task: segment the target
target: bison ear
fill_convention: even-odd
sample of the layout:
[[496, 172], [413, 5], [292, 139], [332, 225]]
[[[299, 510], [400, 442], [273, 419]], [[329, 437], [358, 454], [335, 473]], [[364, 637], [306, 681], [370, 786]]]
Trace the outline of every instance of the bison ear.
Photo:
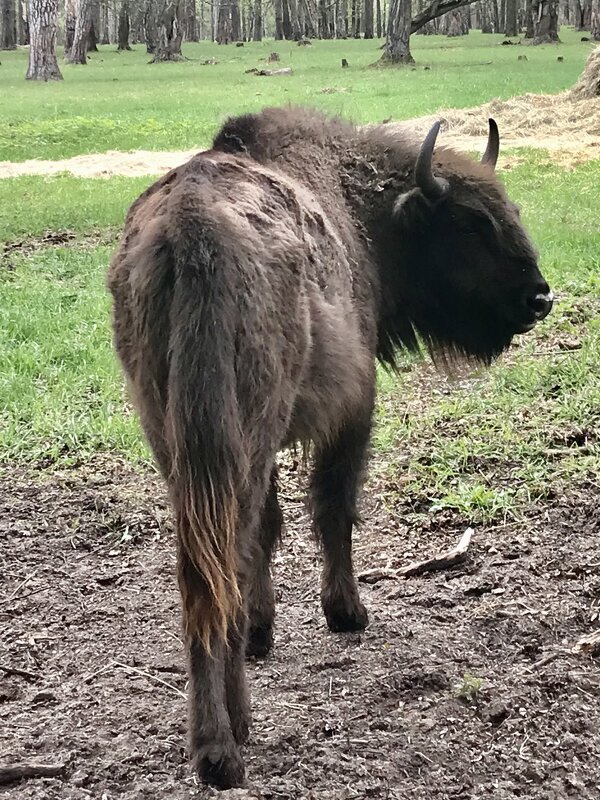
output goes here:
[[401, 194], [395, 200], [392, 211], [394, 219], [404, 226], [416, 226], [420, 224], [424, 224], [429, 218], [437, 202], [433, 202], [425, 196], [421, 188], [417, 187]]

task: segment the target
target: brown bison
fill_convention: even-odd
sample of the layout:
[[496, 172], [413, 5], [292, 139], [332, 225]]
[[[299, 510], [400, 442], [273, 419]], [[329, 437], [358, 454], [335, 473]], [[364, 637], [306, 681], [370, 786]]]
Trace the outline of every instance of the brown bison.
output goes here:
[[135, 201], [128, 213], [124, 235], [110, 268], [109, 285], [114, 299], [114, 340], [149, 442], [167, 484], [176, 517], [179, 577], [190, 672], [190, 749], [197, 771], [206, 782], [221, 787], [241, 786], [245, 778], [240, 746], [247, 738], [250, 716], [244, 669], [244, 652], [263, 655], [271, 648], [274, 602], [269, 563], [283, 523], [277, 495], [276, 454], [292, 442], [310, 446], [314, 463], [311, 484], [315, 531], [323, 550], [322, 606], [332, 631], [363, 630], [368, 620], [352, 570], [351, 539], [373, 418], [376, 360], [393, 367], [398, 349], [417, 350], [421, 341], [438, 360], [468, 356], [486, 364], [508, 347], [513, 335], [527, 331], [549, 313], [553, 300], [517, 211], [494, 174], [499, 142], [497, 127], [491, 119], [488, 147], [481, 164], [444, 148], [432, 155], [440, 124], [434, 126], [421, 146], [383, 128], [363, 130], [313, 111], [277, 108], [227, 121], [210, 149], [162, 177]]

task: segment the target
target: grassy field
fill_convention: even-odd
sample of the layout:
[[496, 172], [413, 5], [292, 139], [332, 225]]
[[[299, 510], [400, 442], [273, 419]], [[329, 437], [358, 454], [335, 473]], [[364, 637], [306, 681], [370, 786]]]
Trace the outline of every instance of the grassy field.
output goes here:
[[[396, 378], [381, 374], [381, 409], [375, 443], [388, 498], [400, 497], [416, 512], [452, 509], [472, 520], [489, 520], [518, 512], [532, 499], [563, 491], [570, 485], [598, 484], [600, 476], [597, 432], [600, 426], [600, 212], [600, 161], [588, 162], [568, 171], [555, 165], [548, 154], [530, 151], [503, 177], [541, 251], [542, 269], [559, 295], [556, 310], [534, 335], [525, 336], [500, 364], [471, 380], [452, 387], [427, 371], [408, 370]], [[179, 65], [147, 66], [144, 52], [118, 55], [105, 47], [88, 68], [66, 67], [64, 84], [42, 86], [23, 83], [25, 53], [3, 55], [3, 114], [0, 124], [1, 158], [59, 157], [114, 148], [168, 148], [205, 144], [226, 113], [287, 101], [315, 103], [364, 121], [429, 113], [444, 105], [467, 105], [524, 91], [557, 91], [574, 82], [589, 50], [568, 30], [561, 50], [566, 62], [556, 63], [557, 48], [528, 49], [528, 63], [517, 62], [517, 48], [498, 47], [500, 37], [472, 35], [462, 41], [413, 37], [418, 65], [432, 64], [431, 71], [360, 70], [377, 56], [376, 42], [316, 43], [313, 48], [281, 48], [283, 60], [298, 69], [289, 82], [244, 76], [242, 71], [272, 49], [273, 43], [233, 50], [207, 44], [188, 46], [185, 53], [195, 60]], [[0, 232], [5, 243], [0, 260], [0, 460], [6, 470], [16, 463], [42, 468], [80, 463], [99, 452], [122, 454], [137, 464], [150, 462], [136, 420], [127, 404], [111, 347], [105, 270], [127, 207], [151, 178], [87, 180], [61, 175], [0, 180]], [[214, 54], [223, 62], [215, 67], [200, 66], [199, 59]], [[348, 87], [348, 93], [318, 94], [324, 86]], [[353, 68], [338, 72], [340, 56], [347, 56]]]
[[[574, 84], [593, 45], [580, 43], [581, 33], [562, 29], [562, 46], [532, 47], [501, 47], [502, 36], [477, 33], [458, 38], [413, 36], [412, 47], [417, 64], [415, 70], [365, 69], [380, 57], [380, 41], [315, 42], [312, 48], [268, 41], [239, 48], [221, 47], [211, 43], [185, 44], [183, 49], [188, 61], [176, 64], [150, 65], [144, 48], [138, 45], [132, 53], [118, 53], [113, 46], [102, 47], [84, 67], [61, 64], [65, 82], [48, 85], [24, 82], [27, 58], [26, 50], [2, 53], [0, 131], [0, 160], [55, 159], [83, 153], [136, 149], [167, 150], [205, 146], [223, 119], [230, 114], [253, 110], [267, 104], [302, 103], [318, 106], [360, 122], [410, 118], [445, 107], [469, 107], [496, 97], [505, 98], [526, 92], [557, 92]], [[290, 77], [269, 79], [246, 74], [245, 70], [262, 65], [272, 50], [280, 52], [282, 66], [291, 66], [295, 73]], [[345, 56], [351, 67], [342, 71], [340, 63]], [[202, 61], [217, 58], [217, 65], [202, 65]], [[518, 55], [526, 52], [528, 61], [518, 61]], [[565, 61], [557, 62], [559, 52]]]

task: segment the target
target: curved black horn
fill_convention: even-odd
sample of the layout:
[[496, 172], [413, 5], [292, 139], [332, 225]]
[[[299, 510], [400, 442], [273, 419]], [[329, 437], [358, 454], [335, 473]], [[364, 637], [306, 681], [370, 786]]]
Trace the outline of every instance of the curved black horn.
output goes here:
[[415, 171], [415, 180], [416, 186], [420, 188], [426, 197], [433, 200], [438, 199], [445, 195], [449, 188], [447, 181], [434, 176], [432, 170], [432, 160], [433, 152], [438, 134], [442, 123], [438, 121], [432, 127], [428, 133], [422, 145], [417, 159]]
[[487, 146], [481, 161], [481, 164], [489, 166], [493, 169], [495, 169], [498, 157], [500, 143], [499, 132], [497, 124], [493, 118], [489, 118], [489, 130]]

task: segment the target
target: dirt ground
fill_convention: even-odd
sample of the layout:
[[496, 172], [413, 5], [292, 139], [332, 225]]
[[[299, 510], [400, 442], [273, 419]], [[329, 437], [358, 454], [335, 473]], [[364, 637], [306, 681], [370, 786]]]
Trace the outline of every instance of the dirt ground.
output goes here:
[[[600, 782], [600, 670], [592, 657], [571, 652], [577, 639], [595, 628], [600, 611], [599, 494], [590, 489], [528, 509], [520, 522], [476, 530], [466, 563], [455, 569], [405, 580], [388, 576], [394, 568], [445, 549], [457, 541], [468, 522], [447, 514], [416, 518], [407, 507], [390, 505], [388, 487], [371, 482], [362, 503], [365, 521], [356, 543], [358, 573], [383, 567], [383, 578], [361, 585], [372, 623], [363, 635], [330, 634], [318, 605], [318, 559], [310, 535], [301, 486], [291, 461], [284, 459], [282, 489], [288, 531], [275, 563], [278, 612], [275, 649], [266, 661], [248, 664], [254, 711], [254, 728], [245, 750], [250, 788], [224, 793], [220, 797], [331, 800], [370, 798], [409, 800], [540, 798], [550, 800], [598, 798]], [[65, 764], [64, 775], [0, 786], [0, 797], [15, 800], [147, 800], [217, 796], [210, 790], [200, 790], [188, 768], [185, 750], [185, 664], [180, 635], [171, 523], [162, 487], [155, 475], [134, 473], [125, 463], [98, 459], [93, 465], [63, 472], [4, 475], [0, 492], [0, 763]]]

